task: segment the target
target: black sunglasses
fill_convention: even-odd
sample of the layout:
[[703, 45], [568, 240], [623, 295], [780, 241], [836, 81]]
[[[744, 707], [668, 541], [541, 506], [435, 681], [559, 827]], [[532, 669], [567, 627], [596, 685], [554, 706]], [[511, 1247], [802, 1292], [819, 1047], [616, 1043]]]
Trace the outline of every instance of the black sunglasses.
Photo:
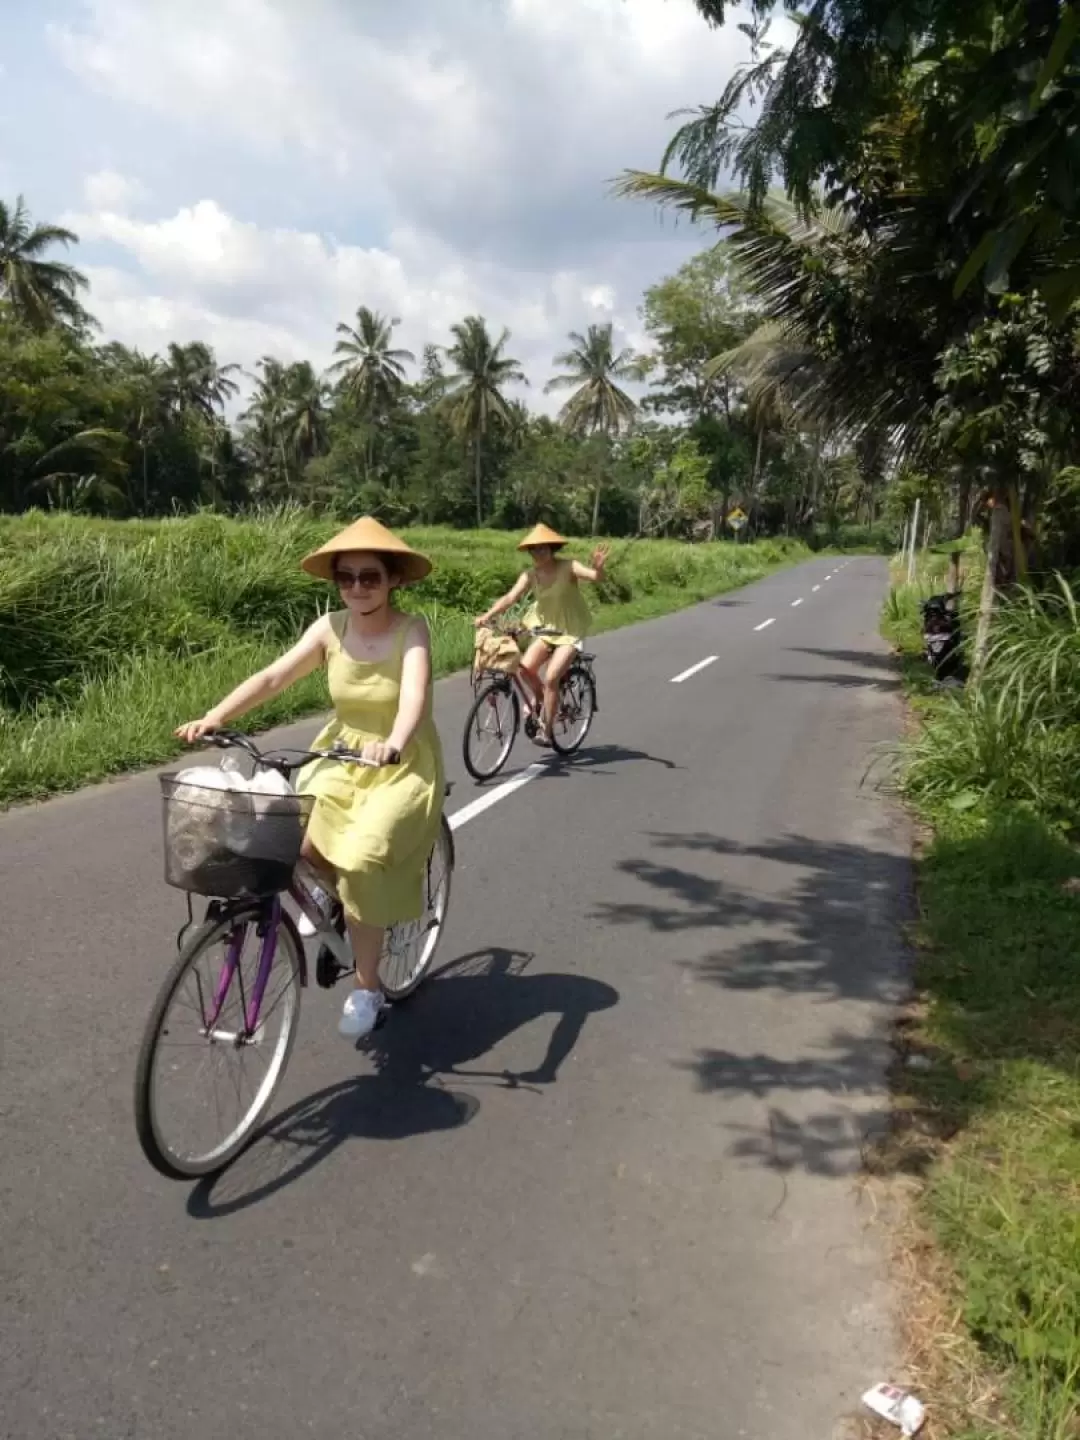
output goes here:
[[377, 569], [368, 569], [355, 572], [342, 569], [334, 569], [334, 579], [339, 588], [346, 589], [357, 587], [365, 589], [372, 589], [379, 588], [387, 582], [387, 576], [381, 571]]

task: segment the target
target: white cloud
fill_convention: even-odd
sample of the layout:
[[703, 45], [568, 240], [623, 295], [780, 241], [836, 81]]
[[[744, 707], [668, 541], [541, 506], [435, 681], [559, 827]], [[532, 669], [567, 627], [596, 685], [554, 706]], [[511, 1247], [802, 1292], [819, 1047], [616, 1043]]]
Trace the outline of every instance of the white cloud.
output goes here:
[[[172, 339], [206, 338], [224, 358], [250, 365], [264, 352], [328, 361], [336, 324], [363, 303], [403, 318], [402, 340], [412, 348], [447, 339], [450, 323], [468, 313], [483, 313], [495, 330], [506, 324], [534, 382], [534, 402], [568, 330], [611, 319], [623, 344], [641, 336], [636, 312], [644, 286], [672, 270], [707, 238], [685, 228], [659, 227], [648, 207], [611, 199], [606, 185], [623, 167], [655, 165], [672, 128], [669, 111], [717, 96], [747, 47], [734, 25], [710, 32], [689, 0], [419, 0], [393, 7], [384, 0], [82, 0], [73, 20], [49, 28], [50, 53], [81, 86], [85, 152], [83, 195], [65, 219], [94, 250], [92, 305], [108, 333], [152, 349]], [[153, 189], [153, 215], [135, 177]]]
[[271, 353], [286, 361], [308, 358], [322, 368], [331, 361], [336, 322], [351, 318], [360, 302], [401, 319], [400, 342], [419, 355], [425, 343], [448, 343], [451, 325], [468, 313], [484, 313], [495, 330], [505, 324], [512, 333], [511, 352], [524, 362], [539, 402], [553, 352], [571, 329], [613, 319], [624, 344], [639, 296], [632, 286], [622, 298], [613, 285], [573, 270], [528, 273], [491, 264], [469, 266], [435, 239], [405, 229], [391, 235], [388, 248], [336, 244], [312, 233], [286, 229], [265, 230], [237, 219], [211, 200], [202, 200], [166, 219], [145, 222], [114, 211], [70, 213], [62, 219], [84, 239], [116, 245], [132, 268], [85, 266], [91, 283], [90, 305], [107, 335], [146, 351], [163, 350], [169, 342], [202, 339], [213, 345], [221, 360], [237, 361], [249, 372], [263, 354]]
[[128, 178], [113, 170], [107, 169], [94, 172], [86, 177], [83, 186], [84, 199], [91, 210], [123, 211], [145, 196], [145, 188], [137, 181]]

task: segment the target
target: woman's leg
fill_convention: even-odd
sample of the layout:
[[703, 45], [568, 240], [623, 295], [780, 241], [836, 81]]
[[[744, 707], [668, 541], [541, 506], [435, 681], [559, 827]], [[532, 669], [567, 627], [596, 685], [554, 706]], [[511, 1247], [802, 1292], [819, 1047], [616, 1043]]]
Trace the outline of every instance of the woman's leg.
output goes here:
[[332, 893], [336, 893], [336, 886], [337, 882], [335, 869], [331, 864], [317, 849], [311, 840], [309, 834], [305, 833], [300, 852], [301, 859], [307, 863], [315, 872], [321, 882], [327, 886]]
[[535, 639], [523, 656], [520, 673], [522, 678], [534, 696], [539, 707], [543, 697], [543, 687], [540, 673], [552, 652], [551, 648], [543, 639]]
[[576, 648], [570, 644], [556, 648], [547, 666], [544, 678], [543, 728], [549, 738], [557, 711], [559, 686], [562, 678], [568, 670], [576, 655]]
[[346, 917], [355, 965], [355, 984], [346, 997], [338, 1027], [340, 1034], [349, 1039], [362, 1039], [375, 1029], [384, 1003], [378, 973], [384, 933], [384, 929]]
[[370, 991], [380, 991], [379, 966], [382, 952], [385, 929], [346, 917], [355, 965], [357, 988]]
[[519, 674], [533, 696], [537, 709], [541, 705], [543, 697], [543, 687], [540, 677], [540, 672], [551, 653], [551, 648], [543, 639], [535, 639], [529, 647], [523, 658]]

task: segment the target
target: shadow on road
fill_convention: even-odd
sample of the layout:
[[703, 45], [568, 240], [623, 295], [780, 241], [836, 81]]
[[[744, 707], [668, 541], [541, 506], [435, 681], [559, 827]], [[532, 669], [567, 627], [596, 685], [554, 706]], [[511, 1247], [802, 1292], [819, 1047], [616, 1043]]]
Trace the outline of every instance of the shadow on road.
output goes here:
[[[481, 1106], [474, 1095], [446, 1087], [445, 1080], [464, 1079], [477, 1088], [489, 1085], [541, 1094], [541, 1087], [556, 1083], [559, 1069], [573, 1049], [590, 1014], [615, 1006], [620, 996], [612, 987], [583, 976], [564, 973], [526, 973], [531, 954], [496, 947], [463, 955], [441, 968], [407, 1005], [397, 1007], [383, 1027], [356, 1048], [370, 1060], [374, 1072], [349, 1078], [303, 1099], [273, 1118], [249, 1150], [224, 1173], [199, 1183], [189, 1195], [188, 1212], [196, 1219], [228, 1216], [264, 1200], [303, 1177], [349, 1139], [398, 1140], [468, 1124]], [[555, 1016], [554, 1026], [536, 1066], [518, 1073], [471, 1068], [511, 1033], [545, 1016]]]
[[903, 682], [898, 678], [846, 672], [835, 673], [808, 673], [804, 674], [784, 673], [771, 673], [764, 677], [778, 682], [825, 685], [851, 689], [869, 688], [879, 692], [894, 691], [898, 690]]
[[[797, 834], [750, 846], [709, 833], [652, 833], [650, 855], [620, 864], [650, 892], [639, 902], [605, 903], [596, 912], [606, 922], [670, 936], [693, 931], [714, 932], [719, 947], [685, 963], [697, 977], [730, 991], [768, 992], [821, 1005], [840, 1001], [868, 1007], [850, 1029], [839, 1029], [810, 1053], [780, 1054], [707, 1048], [681, 1064], [704, 1093], [754, 1096], [764, 1104], [764, 1124], [732, 1126], [732, 1154], [783, 1171], [799, 1168], [826, 1176], [850, 1175], [859, 1169], [868, 1136], [879, 1133], [887, 1119], [882, 1077], [892, 1055], [879, 1015], [892, 1012], [905, 996], [907, 964], [899, 934], [910, 905], [911, 873], [908, 858], [856, 844], [820, 842]], [[792, 1024], [778, 1024], [786, 1042], [799, 1052], [797, 1011], [791, 1011]], [[806, 1095], [821, 1096], [819, 1107], [807, 1109]], [[745, 878], [736, 884], [725, 872]]]
[[610, 744], [586, 748], [569, 757], [553, 756], [550, 768], [551, 773], [558, 775], [574, 771], [604, 774], [611, 773], [604, 767], [635, 761], [640, 761], [657, 765], [668, 770], [676, 770], [684, 768], [667, 759], [621, 745]]
[[878, 651], [858, 651], [843, 649], [827, 649], [808, 647], [788, 647], [788, 653], [810, 655], [829, 660], [874, 669], [896, 675], [898, 671], [898, 663], [894, 654]]
[[475, 789], [482, 790], [485, 784], [500, 785], [520, 774], [531, 764], [539, 760], [547, 760], [547, 766], [544, 778], [553, 777], [563, 778], [573, 771], [605, 775], [611, 773], [609, 766], [637, 761], [658, 765], [671, 771], [683, 768], [672, 761], [621, 745], [608, 744], [585, 748], [571, 756], [561, 757], [551, 750], [535, 746], [521, 763], [503, 770], [489, 782], [477, 782]]

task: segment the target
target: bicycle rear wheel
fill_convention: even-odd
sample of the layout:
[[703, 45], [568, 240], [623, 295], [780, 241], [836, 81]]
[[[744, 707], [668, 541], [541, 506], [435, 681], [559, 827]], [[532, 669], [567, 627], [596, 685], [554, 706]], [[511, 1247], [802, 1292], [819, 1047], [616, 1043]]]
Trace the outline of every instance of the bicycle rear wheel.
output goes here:
[[384, 992], [391, 1001], [401, 1001], [416, 990], [429, 971], [442, 934], [448, 908], [454, 860], [454, 844], [451, 830], [444, 815], [436, 843], [428, 860], [425, 882], [424, 911], [419, 919], [390, 927], [387, 932], [380, 967], [380, 977]]
[[559, 692], [559, 704], [551, 734], [553, 749], [562, 756], [574, 753], [584, 741], [591, 727], [596, 707], [596, 694], [594, 680], [583, 664], [574, 664], [562, 680]]
[[184, 1179], [209, 1175], [228, 1165], [250, 1142], [284, 1074], [297, 1032], [300, 1003], [300, 943], [286, 917], [278, 925], [274, 957], [254, 1030], [247, 1025], [262, 946], [259, 921], [267, 909], [256, 902], [232, 907], [192, 932], [162, 985], [151, 1012], [137, 1062], [135, 1082], [135, 1120], [139, 1140], [148, 1161], [166, 1177]]
[[509, 680], [496, 679], [480, 690], [468, 714], [463, 737], [463, 759], [468, 772], [477, 780], [491, 779], [504, 767], [512, 748], [520, 722], [520, 703], [517, 694]]

